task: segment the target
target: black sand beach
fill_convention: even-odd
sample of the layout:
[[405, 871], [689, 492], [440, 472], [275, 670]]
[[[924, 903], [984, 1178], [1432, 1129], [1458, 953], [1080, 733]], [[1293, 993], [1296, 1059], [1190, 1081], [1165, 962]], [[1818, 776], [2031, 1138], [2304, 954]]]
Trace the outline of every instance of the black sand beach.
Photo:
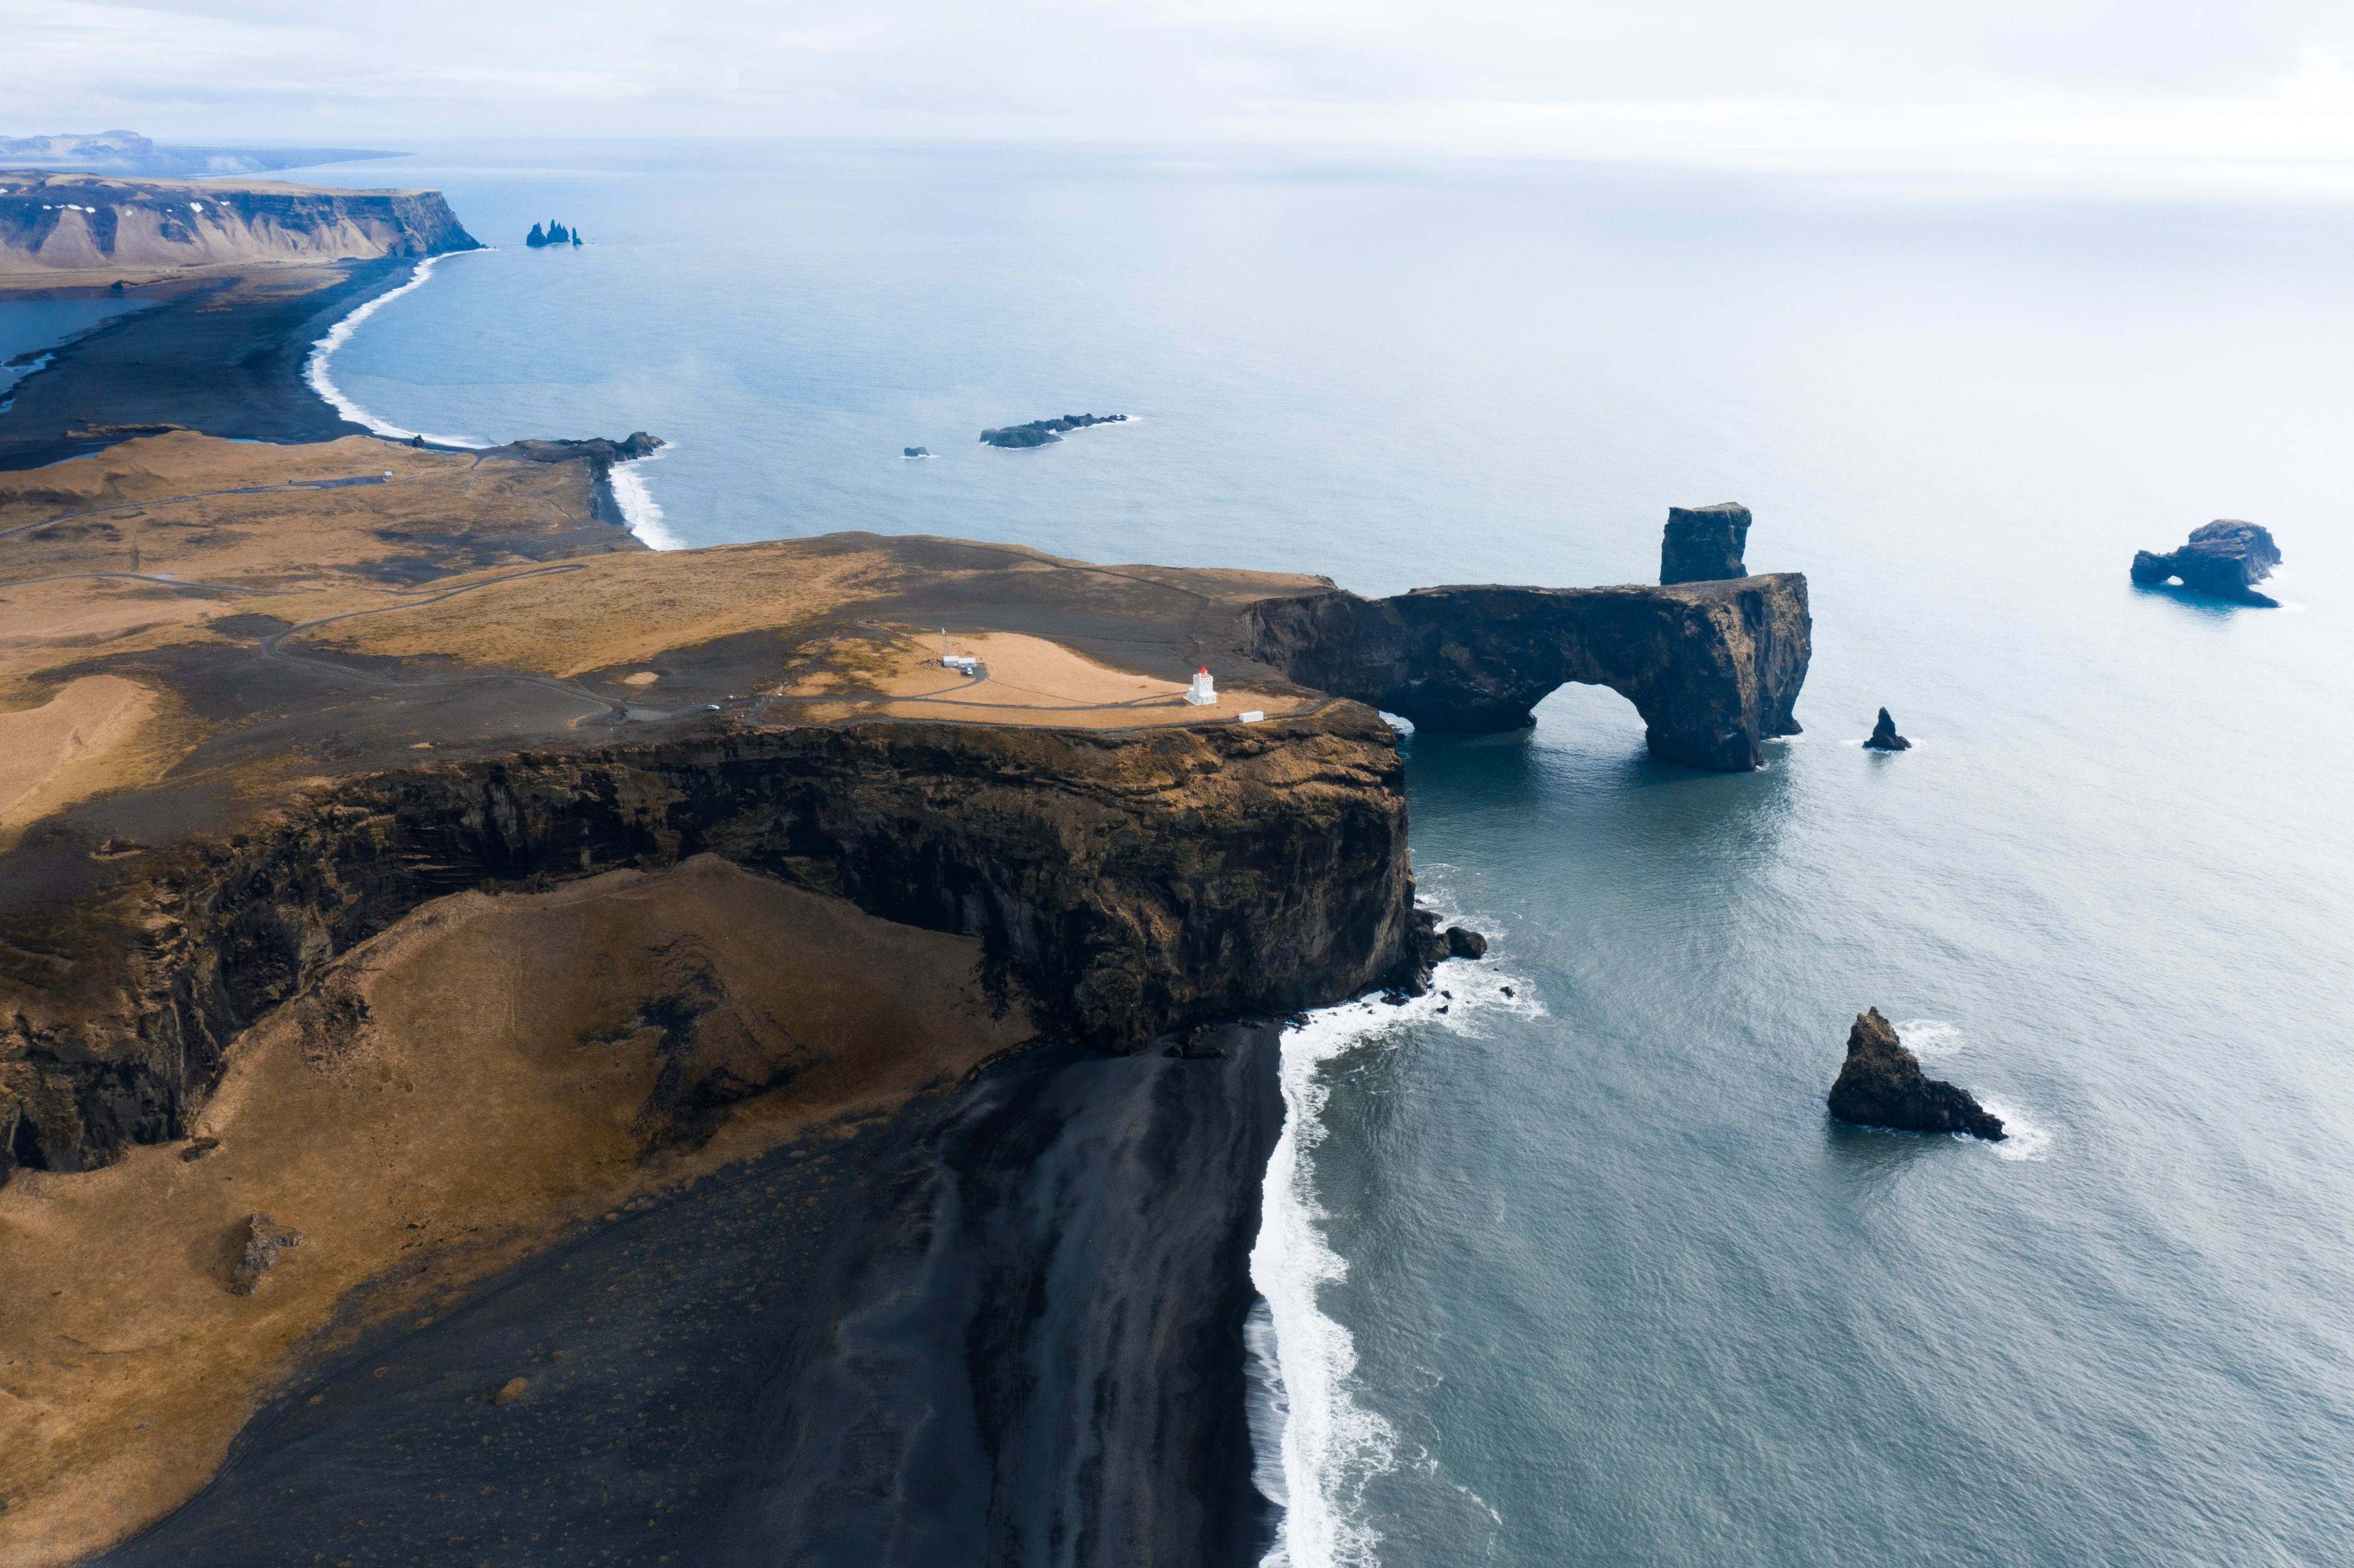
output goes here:
[[[133, 427], [174, 425], [217, 436], [281, 442], [312, 442], [363, 432], [305, 387], [302, 371], [311, 346], [344, 316], [367, 300], [405, 282], [416, 270], [415, 259], [393, 258], [301, 270], [342, 274], [325, 286], [297, 292], [286, 275], [215, 278], [135, 289], [132, 297], [158, 300], [58, 349], [47, 367], [16, 385], [13, 406], [0, 419], [0, 470], [36, 468], [103, 449]], [[252, 283], [285, 284], [260, 295]]]
[[[923, 1101], [845, 1141], [806, 1140], [598, 1229], [491, 1282], [461, 1308], [386, 1337], [291, 1388], [254, 1419], [213, 1485], [144, 1536], [94, 1561], [107, 1565], [354, 1563], [1220, 1564], [1256, 1562], [1271, 1524], [1251, 1482], [1242, 1337], [1262, 1177], [1281, 1122], [1277, 1027], [1233, 1026], [1203, 1038], [1226, 1057], [1112, 1056], [1055, 1047], [999, 1062], [954, 1096]], [[490, 1396], [519, 1376], [527, 1385], [504, 1404]]]

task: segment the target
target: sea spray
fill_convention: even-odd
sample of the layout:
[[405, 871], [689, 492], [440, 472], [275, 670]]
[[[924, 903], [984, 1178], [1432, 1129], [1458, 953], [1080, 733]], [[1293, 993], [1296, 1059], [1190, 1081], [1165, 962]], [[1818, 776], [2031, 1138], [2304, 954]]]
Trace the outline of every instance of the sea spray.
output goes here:
[[1382, 1536], [1363, 1506], [1367, 1483], [1396, 1468], [1397, 1432], [1384, 1416], [1359, 1404], [1355, 1396], [1355, 1349], [1350, 1331], [1321, 1310], [1320, 1287], [1346, 1277], [1347, 1264], [1322, 1234], [1326, 1214], [1315, 1195], [1311, 1152], [1326, 1137], [1331, 1065], [1361, 1047], [1394, 1047], [1417, 1025], [1473, 1033], [1479, 1013], [1500, 1011], [1538, 1017], [1544, 1010], [1493, 959], [1440, 965], [1430, 993], [1398, 1004], [1362, 1000], [1314, 1012], [1282, 1034], [1280, 1078], [1287, 1115], [1264, 1183], [1261, 1229], [1251, 1255], [1251, 1277], [1260, 1296], [1245, 1327], [1257, 1487], [1282, 1513], [1263, 1568], [1372, 1568]]
[[644, 458], [613, 465], [608, 478], [616, 503], [631, 533], [650, 549], [660, 551], [684, 548], [684, 542], [667, 525], [663, 509], [653, 498], [639, 470], [664, 456], [674, 443], [665, 443], [664, 448]]
[[422, 258], [409, 281], [365, 302], [334, 323], [327, 334], [313, 344], [304, 364], [304, 381], [345, 419], [364, 426], [379, 437], [405, 440], [418, 438], [445, 447], [486, 448], [495, 443], [473, 438], [427, 433], [408, 429], [383, 420], [344, 393], [332, 377], [330, 363], [334, 353], [349, 342], [360, 324], [387, 303], [424, 285], [443, 256]]

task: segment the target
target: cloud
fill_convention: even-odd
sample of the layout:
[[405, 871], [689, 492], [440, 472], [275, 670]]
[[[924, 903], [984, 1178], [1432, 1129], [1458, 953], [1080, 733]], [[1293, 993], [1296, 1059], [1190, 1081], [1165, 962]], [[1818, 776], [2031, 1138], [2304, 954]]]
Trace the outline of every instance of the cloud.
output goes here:
[[1619, 0], [1583, 4], [1403, 0], [1005, 0], [1002, 3], [718, 0], [672, 8], [597, 0], [553, 5], [414, 0], [397, 8], [346, 0], [9, 1], [13, 132], [129, 126], [168, 138], [387, 141], [434, 135], [801, 135], [1054, 140], [1150, 143], [1316, 143], [1493, 153], [1863, 167], [2034, 160], [2268, 161], [2313, 169], [2354, 156], [2354, 8], [2294, 0], [1943, 0], [1901, 5], [1883, 0]]

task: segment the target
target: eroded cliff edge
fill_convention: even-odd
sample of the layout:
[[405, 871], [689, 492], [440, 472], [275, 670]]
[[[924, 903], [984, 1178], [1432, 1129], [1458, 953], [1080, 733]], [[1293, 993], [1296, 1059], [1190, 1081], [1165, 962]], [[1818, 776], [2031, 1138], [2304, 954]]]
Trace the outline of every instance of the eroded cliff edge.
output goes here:
[[740, 732], [720, 726], [651, 744], [419, 768], [354, 780], [245, 821], [234, 832], [137, 855], [102, 892], [7, 921], [0, 961], [13, 1003], [0, 1033], [0, 1166], [87, 1171], [133, 1145], [180, 1138], [240, 1032], [309, 985], [332, 959], [429, 899], [468, 888], [532, 890], [621, 867], [653, 870], [706, 852], [907, 926], [980, 938], [985, 984], [1005, 1003], [1023, 1005], [1049, 1036], [1120, 1052], [1202, 1021], [1314, 1006], [1409, 975], [1419, 955], [1397, 758], [1386, 725], [1353, 704], [1305, 721], [1113, 734], [897, 723]]

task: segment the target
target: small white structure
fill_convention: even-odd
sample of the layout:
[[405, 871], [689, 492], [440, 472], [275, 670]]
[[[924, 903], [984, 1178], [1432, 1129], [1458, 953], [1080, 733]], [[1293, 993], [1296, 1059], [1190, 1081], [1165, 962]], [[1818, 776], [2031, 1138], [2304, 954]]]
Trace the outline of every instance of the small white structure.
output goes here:
[[943, 655], [940, 662], [945, 667], [958, 671], [969, 676], [978, 675], [981, 662], [974, 656], [960, 654]]
[[1240, 723], [1250, 724], [1263, 722], [1267, 716], [1263, 710], [1247, 710], [1239, 715]]
[[1204, 667], [1197, 672], [1182, 699], [1192, 705], [1214, 705], [1218, 700], [1214, 691], [1213, 678]]

